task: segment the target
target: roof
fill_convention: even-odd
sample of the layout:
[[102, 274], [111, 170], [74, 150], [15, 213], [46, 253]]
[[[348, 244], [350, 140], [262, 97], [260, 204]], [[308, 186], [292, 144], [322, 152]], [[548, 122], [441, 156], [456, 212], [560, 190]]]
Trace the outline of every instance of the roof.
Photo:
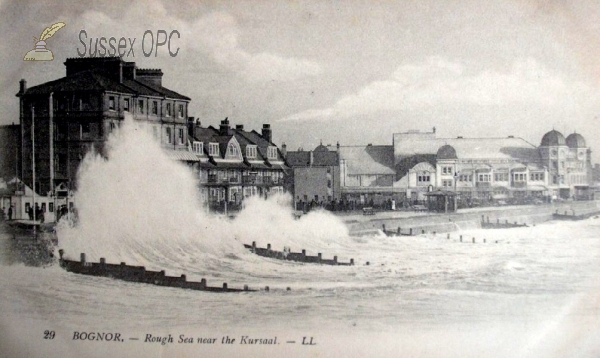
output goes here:
[[[339, 161], [338, 160], [338, 152], [329, 151], [326, 149], [317, 151], [318, 147], [312, 152], [312, 166], [337, 166]], [[307, 151], [291, 151], [286, 154], [286, 160], [289, 166], [293, 167], [297, 167], [310, 166], [311, 164], [310, 162], [311, 152]]]
[[571, 148], [585, 148], [586, 144], [585, 140], [582, 135], [581, 135], [577, 133], [573, 133], [566, 137], [566, 144]]
[[[447, 145], [452, 147], [456, 153], [456, 157], [463, 159], [518, 159], [528, 161], [537, 161], [541, 159], [537, 148], [530, 143], [521, 138], [513, 137], [507, 138], [429, 138], [421, 140], [412, 140], [408, 139], [400, 141], [396, 141], [394, 147], [395, 154], [399, 157], [405, 157], [417, 155], [433, 154], [437, 154], [440, 148]], [[444, 157], [437, 159], [444, 159]]]
[[102, 73], [89, 70], [91, 71], [84, 71], [52, 81], [28, 88], [24, 95], [48, 94], [52, 92], [94, 91], [106, 91], [131, 94], [134, 95], [141, 95], [172, 98], [175, 99], [190, 100], [190, 98], [179, 94], [178, 93], [160, 86], [154, 86], [145, 82], [129, 79], [125, 79], [121, 82], [115, 80]]
[[546, 133], [543, 137], [540, 146], [561, 146], [566, 145], [565, 137], [559, 132], [553, 129], [552, 131]]
[[339, 156], [340, 160], [345, 162], [347, 170], [347, 174], [351, 175], [362, 174], [397, 174], [393, 167], [394, 167], [394, 146], [377, 146], [369, 145], [367, 146], [344, 146], [339, 148]]
[[195, 162], [199, 161], [199, 160], [198, 156], [194, 153], [193, 152], [180, 150], [181, 151], [171, 150], [165, 150], [166, 153], [170, 159], [172, 159], [182, 161]]

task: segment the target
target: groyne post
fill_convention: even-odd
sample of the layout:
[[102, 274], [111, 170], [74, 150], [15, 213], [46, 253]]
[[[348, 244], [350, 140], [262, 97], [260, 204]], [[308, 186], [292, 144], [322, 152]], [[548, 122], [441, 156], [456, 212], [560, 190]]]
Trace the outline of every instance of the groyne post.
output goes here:
[[425, 230], [423, 229], [421, 230], [422, 234], [425, 234]]
[[305, 263], [306, 259], [306, 251], [304, 248], [302, 251], [302, 259]]
[[321, 263], [322, 258], [322, 254], [320, 253], [318, 253], [317, 257], [318, 255], [318, 262]]
[[484, 237], [483, 242], [484, 243], [486, 243], [486, 239]]
[[269, 286], [265, 286], [265, 291], [268, 292], [269, 292], [270, 288], [269, 290]]
[[244, 291], [248, 291], [249, 289], [248, 290], [248, 285], [244, 285]]
[[463, 242], [463, 235], [460, 235], [460, 242]]
[[180, 278], [181, 281], [186, 282], [187, 279], [185, 274], [182, 274]]
[[411, 227], [409, 230], [409, 235], [412, 236], [413, 236], [413, 230]]
[[385, 224], [382, 224], [382, 229], [384, 233], [386, 233], [386, 229]]
[[485, 217], [483, 214], [481, 217], [481, 222], [484, 223], [485, 223]]
[[256, 241], [253, 241], [252, 244], [252, 252], [255, 252], [256, 250]]
[[81, 263], [85, 263], [86, 261], [86, 255], [85, 253], [81, 253], [80, 256], [80, 261]]
[[354, 265], [354, 260], [352, 257], [350, 260], [350, 265]]
[[475, 243], [475, 237], [472, 238], [472, 243]]
[[401, 236], [401, 227], [398, 227], [397, 230], [397, 235], [400, 236]]
[[59, 256], [61, 260], [63, 259], [64, 251], [63, 249], [59, 249]]
[[336, 256], [334, 256], [333, 259], [334, 264], [337, 265], [338, 261], [338, 257]]
[[223, 283], [223, 290], [226, 291], [227, 291], [228, 287], [227, 283]]
[[448, 241], [450, 239], [450, 235], [448, 232], [447, 237]]
[[207, 284], [206, 281], [205, 277], [204, 279], [203, 277], [200, 282], [201, 288], [205, 289]]

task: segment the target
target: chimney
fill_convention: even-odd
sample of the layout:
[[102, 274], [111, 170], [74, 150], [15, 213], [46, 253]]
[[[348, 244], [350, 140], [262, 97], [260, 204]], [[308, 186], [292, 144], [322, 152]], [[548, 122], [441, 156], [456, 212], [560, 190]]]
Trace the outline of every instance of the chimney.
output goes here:
[[270, 124], [263, 124], [262, 133], [262, 137], [268, 141], [268, 142], [272, 142], [272, 132], [270, 126]]
[[27, 89], [27, 81], [25, 79], [21, 79], [19, 83], [20, 83], [20, 89], [18, 94], [21, 95], [25, 93]]
[[194, 117], [188, 117], [188, 135], [192, 137], [196, 137], [194, 135], [194, 124], [195, 120]]
[[237, 124], [235, 127], [236, 130], [244, 131], [243, 130], [244, 127], [243, 124]]
[[281, 150], [282, 156], [285, 158], [287, 155], [287, 147], [285, 143], [282, 143]]
[[340, 146], [340, 144], [338, 140], [336, 146], [336, 147], [339, 152]]
[[201, 127], [201, 122], [199, 118], [197, 118], [195, 123], [196, 127], [199, 127], [197, 128]]
[[229, 124], [228, 117], [221, 121], [221, 123], [219, 129], [219, 134], [223, 136], [228, 135], [229, 129], [230, 129]]
[[135, 69], [135, 78], [138, 80], [148, 84], [160, 87], [162, 86], [162, 81], [163, 73], [161, 69]]

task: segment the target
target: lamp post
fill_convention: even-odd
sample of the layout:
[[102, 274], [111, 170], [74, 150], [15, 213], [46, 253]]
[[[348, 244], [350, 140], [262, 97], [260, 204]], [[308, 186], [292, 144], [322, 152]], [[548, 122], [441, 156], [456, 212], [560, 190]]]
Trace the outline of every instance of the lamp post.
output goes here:
[[457, 183], [460, 173], [459, 175], [459, 171], [455, 171], [454, 176], [454, 211], [457, 211], [457, 198], [458, 194], [457, 189]]

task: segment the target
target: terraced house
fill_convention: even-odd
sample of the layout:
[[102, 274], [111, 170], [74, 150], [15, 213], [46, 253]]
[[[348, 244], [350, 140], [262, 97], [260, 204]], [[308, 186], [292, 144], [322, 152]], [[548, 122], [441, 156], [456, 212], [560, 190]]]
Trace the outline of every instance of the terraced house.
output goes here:
[[272, 131], [269, 124], [264, 124], [259, 134], [256, 130], [246, 131], [240, 123], [231, 129], [228, 118], [220, 122], [218, 129], [211, 126], [202, 128], [200, 121], [190, 121], [188, 133], [192, 152], [198, 157], [198, 163], [194, 164], [195, 173], [198, 178], [203, 201], [213, 210], [222, 211], [237, 209], [242, 205], [244, 198], [254, 195], [266, 197], [272, 194], [284, 192], [284, 172], [288, 167], [280, 150], [272, 141]]

